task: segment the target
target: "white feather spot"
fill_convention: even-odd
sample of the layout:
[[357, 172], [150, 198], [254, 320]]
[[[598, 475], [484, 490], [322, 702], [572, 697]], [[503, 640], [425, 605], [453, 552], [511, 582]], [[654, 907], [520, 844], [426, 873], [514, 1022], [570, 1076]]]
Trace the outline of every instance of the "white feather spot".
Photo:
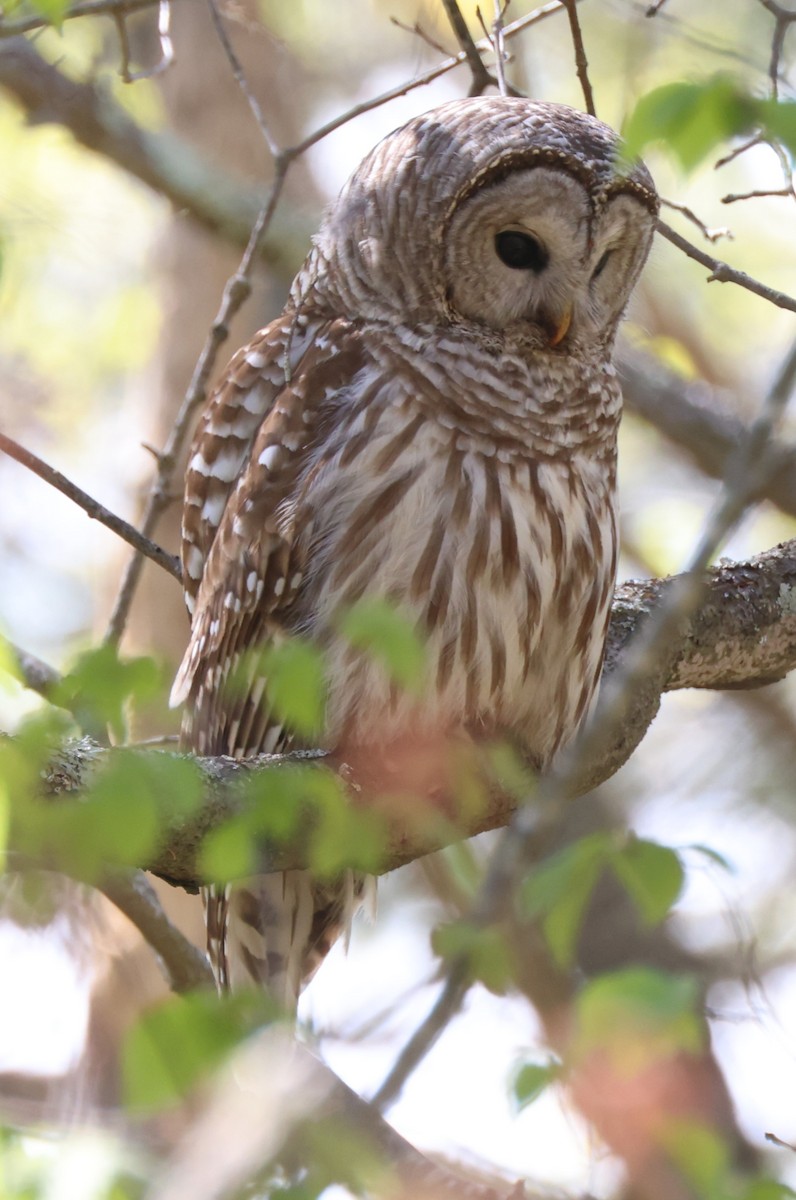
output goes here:
[[285, 589], [286, 582], [284, 577], [279, 577], [281, 578], [277, 579], [274, 585], [273, 590], [274, 595], [278, 597], [282, 595]]
[[204, 458], [201, 452], [197, 452], [192, 457], [189, 464], [189, 470], [200, 474], [204, 476], [208, 476], [212, 473], [212, 469]]
[[218, 526], [226, 504], [226, 495], [222, 493], [208, 495], [203, 505], [201, 512], [202, 519], [212, 526]]
[[277, 444], [272, 444], [265, 448], [260, 455], [258, 461], [261, 466], [268, 470], [272, 469], [278, 458], [281, 447]]
[[213, 477], [223, 482], [232, 482], [239, 473], [243, 457], [240, 450], [228, 450], [224, 453], [220, 454], [210, 468], [210, 472]]
[[295, 590], [300, 584], [302, 582], [303, 576], [302, 572], [296, 572], [293, 576], [290, 584], [291, 590]]
[[247, 575], [246, 586], [247, 590], [251, 592], [255, 590], [256, 585], [257, 581], [257, 576], [256, 572], [252, 571]]
[[251, 349], [245, 354], [245, 361], [252, 367], [257, 370], [261, 370], [266, 365], [267, 357], [262, 351]]
[[186, 569], [191, 578], [196, 580], [201, 577], [204, 563], [204, 556], [197, 546], [191, 546], [186, 556]]

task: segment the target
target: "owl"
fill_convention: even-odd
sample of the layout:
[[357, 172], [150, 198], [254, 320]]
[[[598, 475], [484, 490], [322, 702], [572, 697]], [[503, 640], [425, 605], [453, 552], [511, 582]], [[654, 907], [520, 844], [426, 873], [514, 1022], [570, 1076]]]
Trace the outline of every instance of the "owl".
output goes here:
[[[383, 764], [392, 790], [406, 790], [452, 743], [509, 737], [541, 771], [573, 736], [591, 708], [601, 670], [616, 564], [616, 441], [622, 399], [611, 359], [617, 327], [650, 248], [659, 200], [645, 166], [623, 164], [611, 129], [568, 106], [500, 96], [465, 99], [436, 108], [387, 136], [365, 159], [328, 212], [281, 315], [235, 355], [201, 418], [186, 475], [182, 548], [186, 601], [193, 618], [190, 640], [172, 695], [186, 706], [184, 744], [199, 755], [249, 756], [297, 746], [269, 705], [269, 684], [255, 651], [291, 635], [308, 639], [324, 652], [326, 700], [322, 745], [349, 761]], [[361, 876], [320, 883], [304, 870], [246, 880], [207, 900], [208, 946], [221, 987], [256, 980], [290, 1006], [351, 917], [364, 890]], [[422, 689], [400, 692], [379, 663], [343, 636], [341, 614], [367, 599], [385, 600], [414, 625], [426, 647]]]

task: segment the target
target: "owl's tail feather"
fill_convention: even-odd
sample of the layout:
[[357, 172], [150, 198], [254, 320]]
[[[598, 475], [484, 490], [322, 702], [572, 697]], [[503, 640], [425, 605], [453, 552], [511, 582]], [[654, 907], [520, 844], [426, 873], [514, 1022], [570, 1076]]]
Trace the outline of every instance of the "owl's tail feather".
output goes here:
[[320, 883], [307, 871], [293, 870], [285, 872], [255, 877], [221, 890], [209, 889], [204, 893], [209, 953], [219, 988], [225, 990], [257, 985], [266, 988], [284, 1012], [294, 1014], [301, 989], [312, 977], [338, 937], [350, 935], [351, 923], [366, 890], [366, 879], [347, 871], [341, 879]]

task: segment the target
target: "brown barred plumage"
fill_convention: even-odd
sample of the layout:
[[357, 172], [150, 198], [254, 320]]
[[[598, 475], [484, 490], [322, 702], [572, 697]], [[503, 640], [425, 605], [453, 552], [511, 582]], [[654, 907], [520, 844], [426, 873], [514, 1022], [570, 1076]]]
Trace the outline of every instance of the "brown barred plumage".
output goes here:
[[[644, 166], [618, 168], [615, 138], [607, 126], [565, 107], [496, 96], [455, 102], [427, 114], [387, 137], [361, 165], [329, 213], [281, 317], [236, 355], [203, 415], [188, 470], [183, 527], [186, 598], [194, 617], [191, 640], [175, 685], [174, 702], [186, 701], [185, 743], [201, 754], [247, 755], [292, 744], [269, 713], [267, 683], [244, 653], [295, 632], [308, 636], [326, 650], [328, 691], [324, 743], [363, 760], [382, 753], [400, 767], [437, 738], [512, 735], [543, 768], [575, 731], [590, 707], [600, 672], [616, 562], [615, 457], [621, 398], [610, 357], [617, 326], [649, 248], [658, 204]], [[208, 937], [221, 984], [255, 977], [291, 1003], [353, 911], [364, 885], [359, 878], [319, 886], [304, 871], [247, 882], [208, 904]], [[386, 597], [413, 620], [427, 641], [428, 677], [421, 697], [398, 692], [376, 662], [352, 649], [339, 632], [339, 613], [364, 596]], [[242, 695], [224, 693], [230, 671], [248, 670]]]

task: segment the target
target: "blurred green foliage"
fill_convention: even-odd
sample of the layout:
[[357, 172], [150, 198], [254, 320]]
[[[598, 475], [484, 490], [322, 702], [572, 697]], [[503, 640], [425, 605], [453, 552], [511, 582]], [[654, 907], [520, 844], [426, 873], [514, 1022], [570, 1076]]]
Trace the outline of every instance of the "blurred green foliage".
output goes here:
[[655, 843], [630, 836], [619, 840], [612, 832], [601, 832], [582, 838], [557, 852], [534, 867], [521, 888], [521, 902], [525, 916], [540, 919], [544, 933], [558, 966], [567, 967], [573, 963], [585, 909], [604, 871], [611, 871], [632, 900], [642, 921], [651, 926], [663, 921], [680, 894], [684, 880], [684, 873], [676, 852]]
[[624, 150], [631, 160], [641, 155], [649, 143], [662, 142], [686, 171], [691, 171], [719, 149], [725, 150], [733, 138], [754, 136], [774, 139], [782, 143], [792, 155], [796, 152], [796, 101], [763, 99], [755, 95], [739, 80], [731, 76], [719, 74], [703, 82], [673, 82], [654, 89], [638, 101], [623, 128]]
[[277, 1007], [264, 991], [251, 989], [223, 997], [207, 991], [171, 997], [141, 1018], [128, 1035], [122, 1053], [122, 1068], [126, 1103], [131, 1111], [140, 1113], [156, 1111], [179, 1103], [217, 1068], [244, 1039], [277, 1017]]

